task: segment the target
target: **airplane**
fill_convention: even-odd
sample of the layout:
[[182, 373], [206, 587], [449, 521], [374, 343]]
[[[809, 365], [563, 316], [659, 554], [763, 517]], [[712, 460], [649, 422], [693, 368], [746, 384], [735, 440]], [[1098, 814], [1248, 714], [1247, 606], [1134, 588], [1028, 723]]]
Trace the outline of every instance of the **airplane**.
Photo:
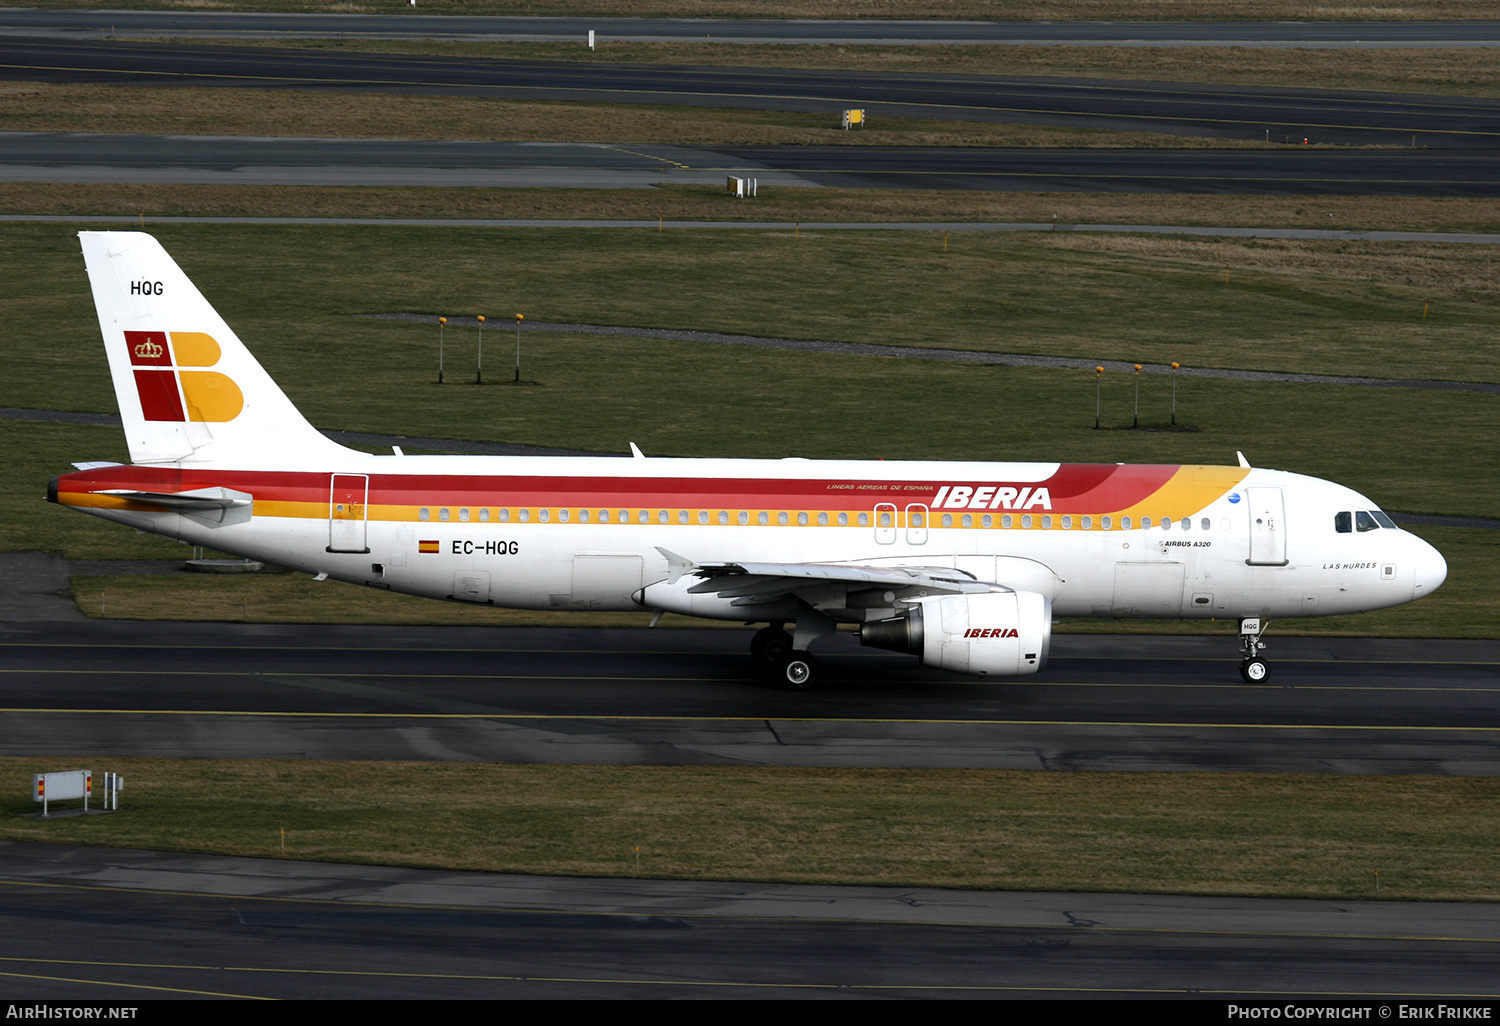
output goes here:
[[1374, 502], [1347, 487], [1294, 473], [1238, 466], [680, 458], [600, 457], [374, 455], [342, 447], [307, 421], [153, 236], [138, 232], [79, 232], [132, 463], [81, 463], [49, 482], [48, 500], [127, 526], [327, 578], [440, 599], [525, 609], [630, 610], [766, 624], [751, 640], [751, 658], [784, 688], [807, 689], [820, 672], [809, 646], [849, 624], [864, 645], [914, 654], [924, 665], [981, 677], [1031, 676], [1047, 663], [1054, 617], [1236, 619], [1243, 678], [1253, 684], [1268, 679], [1263, 637], [1269, 619], [1345, 614], [1398, 605], [1431, 594], [1446, 578], [1447, 564], [1436, 548], [1398, 527]]

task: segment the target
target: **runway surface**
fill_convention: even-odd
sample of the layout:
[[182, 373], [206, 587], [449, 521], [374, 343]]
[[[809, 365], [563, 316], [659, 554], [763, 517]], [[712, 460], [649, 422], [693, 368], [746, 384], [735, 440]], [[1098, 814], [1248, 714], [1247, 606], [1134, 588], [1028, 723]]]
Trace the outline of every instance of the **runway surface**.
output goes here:
[[433, 39], [491, 41], [584, 40], [591, 28], [601, 44], [609, 41], [925, 45], [1205, 46], [1342, 48], [1489, 47], [1500, 45], [1500, 21], [1329, 21], [1325, 22], [1099, 21], [1027, 22], [940, 20], [807, 20], [530, 17], [425, 15], [414, 12], [385, 15], [83, 10], [0, 10], [0, 33], [98, 39], [107, 36], [145, 37]]
[[1101, 128], [1235, 139], [1331, 144], [1380, 149], [1031, 149], [856, 146], [684, 147], [531, 143], [9, 133], [0, 147], [0, 180], [23, 181], [523, 187], [649, 187], [659, 184], [721, 184], [728, 175], [758, 178], [762, 184], [874, 188], [1271, 194], [1345, 194], [1485, 196], [1500, 194], [1495, 154], [1500, 143], [1500, 100], [1124, 82], [463, 59], [248, 48], [57, 41], [0, 36], [0, 80], [283, 88], [681, 105], [828, 113], [861, 106], [873, 119], [890, 116]]
[[931, 889], [564, 879], [337, 865], [0, 842], [0, 969], [10, 1001], [54, 999], [133, 1001], [174, 997], [385, 998], [1168, 997], [1279, 1000], [1442, 995], [1472, 1006], [1500, 995], [1500, 924], [1489, 905], [953, 891]]
[[722, 185], [729, 175], [756, 179], [762, 188], [824, 186], [847, 188], [1332, 195], [1500, 196], [1496, 157], [1488, 151], [1172, 150], [1087, 150], [818, 146], [691, 148], [677, 146], [192, 136], [62, 133], [0, 133], [0, 181], [182, 184], [343, 186], [649, 188], [659, 185]]
[[715, 67], [468, 59], [390, 54], [358, 54], [270, 48], [39, 40], [0, 36], [0, 80], [314, 89], [390, 93], [394, 92], [826, 112], [861, 106], [874, 118], [888, 116], [1087, 127], [1246, 139], [1364, 145], [1488, 148], [1500, 146], [1500, 100], [1188, 84], [740, 67]]
[[1240, 682], [1230, 624], [1221, 638], [1058, 635], [1048, 668], [1035, 678], [986, 681], [924, 668], [913, 658], [861, 647], [843, 634], [820, 643], [821, 687], [807, 694], [773, 690], [755, 674], [747, 657], [749, 630], [541, 629], [295, 626], [74, 621], [0, 624], [0, 755], [35, 755], [474, 760], [508, 762], [1261, 771], [1489, 775], [1500, 773], [1500, 642], [1271, 638], [1272, 679], [1254, 688]]

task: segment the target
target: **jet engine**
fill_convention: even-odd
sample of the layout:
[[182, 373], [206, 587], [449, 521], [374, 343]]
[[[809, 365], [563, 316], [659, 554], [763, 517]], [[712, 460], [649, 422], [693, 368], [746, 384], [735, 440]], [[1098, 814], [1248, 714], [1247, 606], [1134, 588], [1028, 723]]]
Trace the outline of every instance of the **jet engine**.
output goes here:
[[919, 655], [923, 664], [967, 674], [1013, 676], [1034, 674], [1045, 665], [1050, 645], [1052, 606], [1050, 599], [1036, 592], [1015, 591], [965, 595], [936, 596], [917, 600], [909, 611], [898, 617], [861, 624], [859, 635], [861, 644]]

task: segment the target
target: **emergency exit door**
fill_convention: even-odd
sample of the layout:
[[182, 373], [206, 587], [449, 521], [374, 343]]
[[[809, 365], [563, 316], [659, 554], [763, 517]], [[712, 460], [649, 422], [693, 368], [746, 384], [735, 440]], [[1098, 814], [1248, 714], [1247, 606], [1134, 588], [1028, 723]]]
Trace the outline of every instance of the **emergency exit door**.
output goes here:
[[368, 553], [367, 536], [367, 511], [368, 475], [339, 475], [331, 475], [329, 509], [329, 539], [327, 552]]
[[1249, 506], [1250, 528], [1250, 554], [1247, 562], [1251, 565], [1283, 566], [1287, 564], [1284, 502], [1282, 490], [1277, 487], [1251, 487], [1246, 489]]

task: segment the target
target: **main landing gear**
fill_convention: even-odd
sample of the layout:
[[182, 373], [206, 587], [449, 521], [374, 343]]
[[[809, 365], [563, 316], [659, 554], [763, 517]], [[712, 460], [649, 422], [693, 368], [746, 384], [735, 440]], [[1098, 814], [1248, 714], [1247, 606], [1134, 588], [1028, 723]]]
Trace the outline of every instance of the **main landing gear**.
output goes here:
[[1266, 647], [1261, 638], [1270, 621], [1257, 618], [1240, 619], [1240, 647], [1243, 660], [1240, 669], [1241, 676], [1246, 683], [1256, 684], [1263, 683], [1269, 675], [1269, 669], [1267, 661], [1259, 656], [1259, 652]]
[[814, 685], [817, 675], [817, 665], [815, 659], [806, 651], [793, 649], [793, 638], [781, 624], [774, 623], [754, 634], [751, 644], [751, 654], [756, 664], [782, 686], [790, 690], [806, 690]]

